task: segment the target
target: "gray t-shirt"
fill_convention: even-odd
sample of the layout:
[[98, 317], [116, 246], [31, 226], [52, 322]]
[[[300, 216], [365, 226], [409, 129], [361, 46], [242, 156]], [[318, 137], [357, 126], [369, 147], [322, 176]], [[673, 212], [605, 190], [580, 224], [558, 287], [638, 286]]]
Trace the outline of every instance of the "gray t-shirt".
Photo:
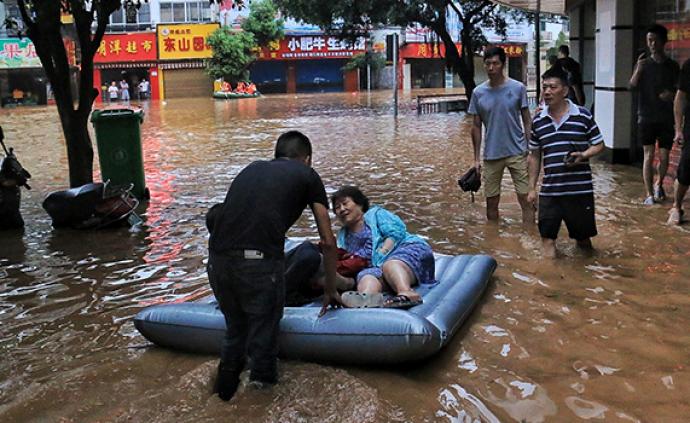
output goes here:
[[528, 107], [527, 94], [525, 85], [509, 77], [500, 87], [491, 87], [488, 80], [476, 87], [473, 93], [468, 110], [470, 114], [479, 115], [485, 128], [484, 141], [484, 160], [494, 160], [512, 156], [524, 154], [527, 150], [527, 142], [522, 123], [521, 109]]

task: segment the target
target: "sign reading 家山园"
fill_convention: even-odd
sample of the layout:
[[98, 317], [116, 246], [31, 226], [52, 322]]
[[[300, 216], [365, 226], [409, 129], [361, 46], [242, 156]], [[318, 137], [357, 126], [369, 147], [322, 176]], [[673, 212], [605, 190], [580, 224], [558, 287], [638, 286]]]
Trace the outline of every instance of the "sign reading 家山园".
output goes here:
[[156, 34], [152, 32], [143, 32], [139, 33], [105, 34], [94, 57], [94, 63], [134, 62], [145, 61], [156, 61], [157, 57]]
[[259, 59], [265, 60], [308, 59], [322, 59], [349, 58], [356, 54], [365, 52], [366, 48], [366, 41], [364, 37], [359, 37], [353, 43], [336, 37], [323, 35], [309, 35], [307, 36], [288, 36], [280, 40], [269, 44], [269, 46], [260, 50], [259, 55]]
[[26, 68], [41, 67], [42, 65], [35, 49], [34, 45], [29, 38], [0, 38], [0, 68]]
[[157, 34], [158, 56], [160, 60], [200, 59], [212, 57], [212, 50], [207, 41], [209, 35], [219, 28], [219, 23], [211, 24], [161, 24], [157, 25]]

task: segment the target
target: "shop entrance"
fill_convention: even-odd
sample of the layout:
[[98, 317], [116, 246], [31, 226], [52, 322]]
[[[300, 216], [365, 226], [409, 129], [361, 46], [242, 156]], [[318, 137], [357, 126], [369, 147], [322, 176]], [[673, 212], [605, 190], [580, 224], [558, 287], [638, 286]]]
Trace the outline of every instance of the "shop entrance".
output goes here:
[[[112, 69], [101, 69], [101, 82], [102, 86], [109, 87], [114, 80], [119, 89], [121, 80], [126, 80], [129, 87], [129, 95], [131, 100], [139, 100], [138, 91], [138, 86], [140, 81], [145, 78], [150, 82], [148, 74], [148, 68], [116, 68]], [[107, 89], [102, 94], [104, 102], [106, 101]]]
[[27, 105], [43, 105], [47, 104], [48, 81], [42, 69], [8, 69], [0, 72], [0, 98], [2, 107], [13, 107]]

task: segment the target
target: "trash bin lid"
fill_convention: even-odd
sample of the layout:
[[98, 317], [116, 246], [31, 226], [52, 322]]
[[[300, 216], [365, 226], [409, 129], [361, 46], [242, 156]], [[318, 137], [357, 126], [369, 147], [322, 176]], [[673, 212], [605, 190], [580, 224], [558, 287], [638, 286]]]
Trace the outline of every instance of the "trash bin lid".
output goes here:
[[142, 108], [121, 106], [114, 106], [101, 109], [94, 109], [91, 116], [91, 122], [95, 122], [110, 119], [133, 118], [137, 118], [142, 123], [144, 114]]

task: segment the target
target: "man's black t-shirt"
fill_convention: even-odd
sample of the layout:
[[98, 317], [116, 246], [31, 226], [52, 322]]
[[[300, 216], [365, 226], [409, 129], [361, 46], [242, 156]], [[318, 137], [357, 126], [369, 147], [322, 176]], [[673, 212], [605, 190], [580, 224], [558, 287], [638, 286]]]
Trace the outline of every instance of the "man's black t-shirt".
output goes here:
[[675, 61], [667, 57], [661, 62], [657, 62], [649, 57], [648, 62], [643, 68], [637, 86], [639, 91], [638, 104], [638, 123], [661, 123], [673, 125], [673, 101], [664, 101], [659, 98], [659, 94], [666, 90], [673, 92], [675, 91], [679, 73], [679, 66]]
[[209, 249], [217, 254], [230, 250], [257, 249], [272, 257], [283, 257], [284, 242], [286, 233], [299, 217], [307, 206], [318, 203], [328, 207], [328, 202], [323, 182], [315, 170], [299, 161], [282, 158], [269, 161], [255, 161], [240, 172], [230, 186], [225, 201], [212, 226]]
[[[690, 96], [690, 58], [683, 63], [680, 72], [678, 82], [678, 89], [683, 92], [688, 96]], [[686, 106], [684, 112], [684, 133], [688, 133], [690, 130], [690, 101], [686, 101]]]

